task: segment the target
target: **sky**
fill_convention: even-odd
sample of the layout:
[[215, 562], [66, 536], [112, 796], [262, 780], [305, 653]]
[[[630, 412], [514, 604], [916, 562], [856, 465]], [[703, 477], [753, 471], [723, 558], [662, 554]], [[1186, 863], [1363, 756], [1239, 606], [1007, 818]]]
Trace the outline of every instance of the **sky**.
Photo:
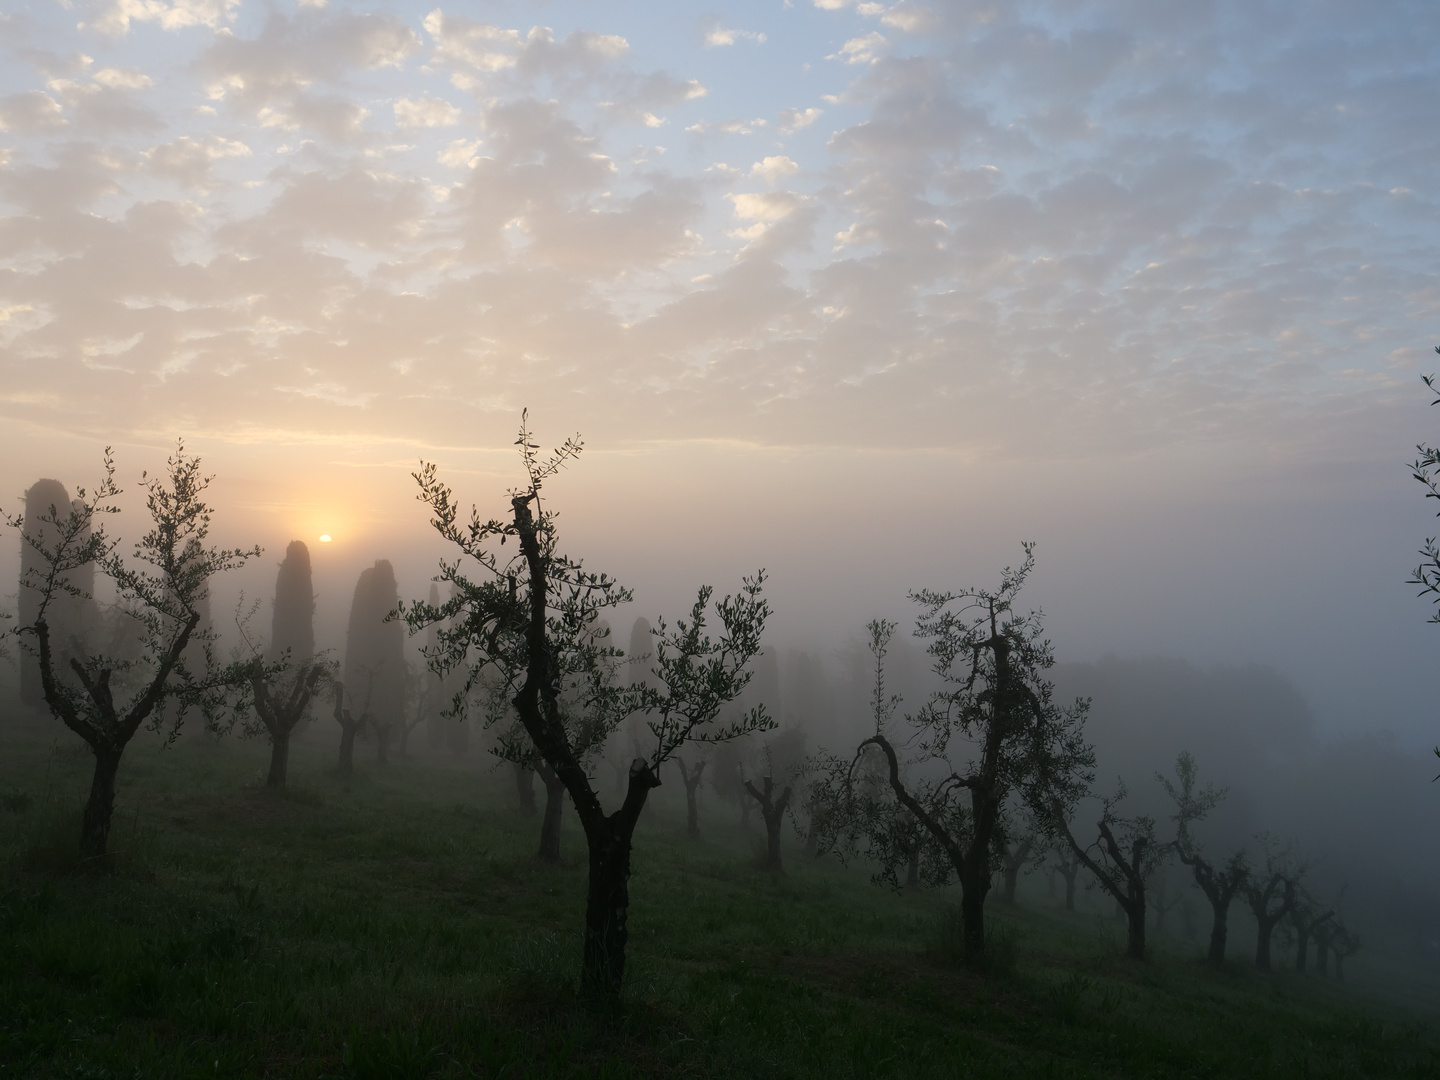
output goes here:
[[[1390, 729], [1417, 747], [1440, 738], [1432, 688], [1440, 631], [1406, 579], [1436, 521], [1405, 465], [1440, 426], [1419, 376], [1440, 366], [1437, 194], [1440, 10], [1432, 2], [904, 2], [346, 4], [340, 0], [0, 0], [0, 493], [10, 510], [37, 477], [92, 484], [110, 444], [129, 492], [181, 436], [215, 474], [216, 538], [268, 549], [242, 585], [262, 595], [289, 538], [306, 539], [316, 557], [321, 629], [341, 626], [357, 570], [382, 556], [395, 560], [403, 591], [420, 596], [442, 547], [430, 537], [410, 472], [434, 460], [462, 499], [497, 514], [519, 476], [512, 444], [523, 407], [542, 442], [582, 433], [587, 451], [550, 489], [568, 549], [637, 587], [636, 614], [676, 613], [702, 580], [725, 589], [762, 564], [771, 571], [775, 641], [833, 650], [877, 614], [908, 618], [906, 590], [991, 584], [1033, 539], [1040, 565], [1026, 596], [1042, 608], [1061, 660], [1168, 654], [1205, 664], [1270, 663], [1303, 686], [1324, 731]], [[13, 582], [19, 541], [0, 546], [0, 576]]]

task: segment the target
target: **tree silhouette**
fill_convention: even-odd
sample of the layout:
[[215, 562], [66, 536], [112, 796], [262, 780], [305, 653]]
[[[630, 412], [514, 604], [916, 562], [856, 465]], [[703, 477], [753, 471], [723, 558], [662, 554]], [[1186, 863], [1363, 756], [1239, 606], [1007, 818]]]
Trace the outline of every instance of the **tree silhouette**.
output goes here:
[[[210, 726], [219, 727], [233, 715], [234, 670], [220, 667], [213, 655], [213, 631], [200, 628], [199, 602], [212, 575], [238, 567], [261, 552], [258, 547], [247, 550], [206, 547], [212, 511], [202, 498], [212, 478], [202, 475], [199, 459], [186, 454], [182, 440], [168, 459], [164, 476], [141, 475], [151, 527], [134, 544], [130, 560], [118, 554], [119, 542], [103, 528], [104, 517], [118, 512], [113, 458], [106, 448], [102, 483], [64, 508], [52, 506], [39, 516], [40, 529], [26, 527], [25, 515], [5, 518], [33, 554], [21, 586], [33, 592], [37, 602], [16, 630], [38, 664], [45, 701], [51, 712], [86, 741], [96, 759], [91, 789], [82, 819], [80, 847], [85, 856], [103, 856], [107, 849], [118, 768], [126, 746], [143, 725], [175, 739], [188, 712], [198, 710]], [[70, 658], [65, 672], [51, 632], [50, 615], [60, 597], [89, 598], [74, 582], [77, 571], [92, 564], [112, 580], [120, 606], [134, 626], [142, 646], [137, 656], [117, 657], [98, 650]], [[186, 647], [199, 640], [199, 665]]]
[[[289, 544], [277, 575], [271, 638], [264, 660], [252, 644], [252, 657], [243, 675], [250, 685], [251, 697], [258, 723], [247, 723], [243, 729], [246, 735], [266, 734], [273, 748], [266, 786], [279, 791], [286, 787], [290, 741], [294, 731], [305, 717], [321, 681], [331, 673], [331, 665], [314, 659], [313, 613], [314, 603], [310, 558], [307, 546], [297, 539]], [[239, 626], [243, 640], [250, 644], [244, 621]]]
[[687, 835], [693, 838], [699, 838], [697, 795], [707, 763], [705, 759], [696, 760], [693, 765], [687, 769], [684, 759], [677, 755], [675, 759], [686, 793], [687, 815]]
[[387, 621], [387, 616], [400, 605], [393, 565], [382, 558], [361, 572], [357, 581], [348, 622], [344, 668], [344, 678], [348, 696], [361, 707], [358, 726], [369, 726], [376, 736], [378, 763], [387, 764], [390, 743], [404, 723], [407, 668], [404, 655], [405, 628], [399, 621]]
[[[663, 764], [688, 742], [723, 741], [774, 725], [761, 707], [728, 723], [720, 723], [721, 711], [744, 690], [770, 608], [762, 596], [764, 573], [745, 579], [738, 594], [713, 602], [710, 586], [701, 587], [688, 617], [670, 627], [661, 619], [653, 631], [655, 684], [613, 682], [618, 650], [586, 632], [605, 609], [631, 599], [630, 591], [559, 552], [555, 518], [541, 500], [543, 484], [582, 452], [579, 439], [570, 439], [551, 456], [543, 459], [523, 419], [518, 443], [526, 476], [524, 486], [511, 492], [507, 517], [483, 521], [476, 510], [462, 523], [451, 490], [440, 481], [434, 465], [423, 463], [416, 477], [436, 530], [484, 576], [477, 583], [461, 573], [461, 562], [442, 563], [439, 577], [456, 585], [456, 598], [439, 609], [417, 602], [404, 611], [413, 633], [442, 620], [439, 650], [426, 658], [439, 674], [462, 669], [470, 685], [487, 667], [512, 680], [512, 703], [527, 738], [567, 790], [586, 836], [590, 862], [580, 987], [587, 996], [608, 1000], [618, 997], [623, 980], [628, 932], [628, 885], [634, 829]], [[632, 761], [623, 804], [608, 814], [592, 785], [562, 711], [562, 695], [568, 691], [584, 704], [583, 723], [611, 731], [636, 711], [646, 714], [650, 750]], [[513, 539], [519, 551], [502, 561], [503, 547]], [[716, 638], [708, 630], [712, 610], [722, 629]]]
[[[36, 481], [25, 493], [18, 595], [18, 626], [34, 625], [43, 596], [31, 583], [47, 576], [43, 552], [55, 542], [54, 522], [74, 512], [85, 514], [82, 500], [72, 501], [63, 484], [50, 478]], [[62, 585], [48, 600], [46, 615], [57, 669], [68, 670], [71, 658], [83, 659], [92, 647], [106, 644], [95, 635], [98, 612], [93, 598], [95, 567], [94, 561], [72, 567], [64, 576]], [[36, 650], [25, 650], [20, 658], [20, 698], [28, 706], [45, 705], [44, 689]], [[75, 546], [83, 548], [89, 536], [83, 533], [75, 538]]]
[[[952, 593], [923, 590], [910, 594], [921, 609], [915, 634], [927, 640], [934, 670], [944, 683], [918, 714], [904, 718], [913, 731], [915, 778], [907, 778], [888, 728], [899, 697], [885, 693], [883, 661], [896, 625], [886, 620], [871, 621], [868, 628], [877, 673], [871, 701], [877, 730], [860, 744], [848, 766], [832, 758], [828, 766], [831, 799], [849, 809], [835, 816], [836, 827], [854, 834], [864, 828], [869, 848], [893, 881], [895, 866], [910, 859], [895, 841], [904, 834], [887, 820], [903, 808], [921, 825], [960, 882], [963, 950], [967, 960], [978, 961], [985, 953], [984, 906], [1008, 823], [1007, 804], [1014, 793], [1049, 819], [1055, 805], [1068, 806], [1088, 784], [1094, 753], [1083, 741], [1084, 701], [1062, 711], [1052, 700], [1053, 687], [1042, 675], [1055, 661], [1037, 612], [1019, 614], [1014, 601], [1034, 566], [1033, 545], [1024, 544], [1025, 560], [1018, 569], [1005, 568], [998, 589], [973, 588]], [[867, 794], [856, 784], [856, 768], [870, 747], [880, 750], [890, 801]]]
[[1228, 938], [1228, 912], [1233, 899], [1246, 885], [1249, 875], [1248, 857], [1242, 848], [1232, 852], [1223, 864], [1216, 864], [1207, 859], [1191, 834], [1191, 826], [1204, 818], [1226, 796], [1226, 789], [1216, 789], [1211, 783], [1196, 791], [1197, 768], [1194, 758], [1187, 750], [1177, 756], [1174, 781], [1157, 773], [1157, 778], [1175, 805], [1176, 811], [1172, 818], [1177, 826], [1174, 848], [1181, 862], [1191, 869], [1193, 878], [1212, 908], [1212, 926], [1207, 960], [1214, 966], [1223, 966]]
[[1077, 842], [1069, 823], [1063, 815], [1057, 815], [1057, 822], [1073, 854], [1095, 877], [1125, 916], [1127, 925], [1127, 955], [1136, 960], [1146, 959], [1147, 881], [1169, 853], [1170, 845], [1156, 842], [1154, 820], [1146, 815], [1123, 817], [1115, 814], [1115, 808], [1127, 795], [1122, 782], [1114, 794], [1102, 800], [1102, 813], [1096, 824], [1097, 838], [1084, 848]]
[[759, 804], [766, 828], [767, 840], [766, 853], [760, 864], [761, 869], [774, 873], [784, 873], [780, 847], [780, 838], [785, 814], [788, 809], [792, 791], [791, 786], [787, 785], [777, 791], [771, 776], [767, 773], [761, 779], [761, 786], [757, 788], [753, 782], [747, 779], [744, 783], [746, 791]]
[[1303, 873], [1303, 867], [1297, 867], [1286, 851], [1277, 851], [1268, 837], [1262, 841], [1266, 854], [1264, 871], [1248, 878], [1241, 887], [1257, 923], [1256, 967], [1263, 971], [1271, 970], [1271, 942], [1274, 929], [1292, 910], [1297, 903], [1299, 879]]

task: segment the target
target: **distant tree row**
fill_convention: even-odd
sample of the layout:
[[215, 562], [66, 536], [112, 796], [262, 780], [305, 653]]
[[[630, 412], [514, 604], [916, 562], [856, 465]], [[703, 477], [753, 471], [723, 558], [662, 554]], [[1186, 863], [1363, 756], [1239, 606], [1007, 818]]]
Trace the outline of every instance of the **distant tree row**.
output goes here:
[[[1017, 608], [1018, 595], [1034, 568], [1034, 547], [991, 588], [915, 592], [917, 636], [924, 641], [939, 687], [916, 712], [897, 715], [902, 700], [887, 684], [886, 660], [898, 624], [880, 619], [868, 625], [871, 731], [849, 754], [806, 754], [799, 726], [771, 736], [758, 759], [744, 746], [751, 737], [775, 732], [776, 661], [759, 644], [770, 613], [763, 569], [722, 599], [704, 585], [684, 618], [635, 623], [626, 651], [615, 644], [605, 613], [633, 598], [628, 589], [563, 552], [543, 485], [582, 453], [578, 438], [543, 456], [523, 420], [518, 445], [525, 478], [500, 516], [464, 513], [432, 464], [414, 474], [434, 528], [461, 556], [440, 566], [426, 600], [402, 601], [392, 564], [381, 559], [360, 574], [352, 601], [343, 667], [315, 652], [310, 556], [302, 541], [291, 542], [277, 576], [270, 640], [253, 643], [241, 618], [243, 648], [228, 664], [218, 661], [207, 609], [210, 578], [261, 553], [206, 547], [211, 509], [202, 499], [209, 480], [181, 444], [161, 477], [143, 479], [151, 525], [126, 559], [105, 524], [120, 494], [108, 450], [102, 484], [73, 500], [52, 480], [31, 487], [24, 514], [9, 520], [22, 536], [20, 635], [23, 688], [90, 744], [97, 766], [81, 829], [86, 853], [105, 854], [119, 759], [142, 724], [174, 738], [187, 713], [197, 712], [208, 730], [267, 737], [271, 745], [270, 787], [286, 785], [290, 739], [323, 686], [330, 685], [340, 738], [339, 771], [350, 775], [357, 738], [369, 732], [382, 765], [425, 722], [433, 737], [469, 717], [490, 733], [491, 751], [513, 769], [521, 806], [534, 808], [534, 776], [546, 787], [539, 856], [558, 859], [561, 811], [568, 797], [585, 835], [589, 868], [581, 965], [583, 992], [603, 1001], [618, 995], [626, 963], [632, 835], [671, 758], [685, 788], [688, 833], [700, 833], [697, 794], [703, 777], [743, 815], [757, 808], [767, 831], [762, 867], [780, 872], [783, 822], [795, 820], [812, 855], [866, 856], [897, 889], [958, 881], [965, 957], [985, 961], [985, 903], [997, 875], [1010, 902], [1023, 867], [1050, 852], [1065, 879], [1068, 907], [1084, 869], [1126, 917], [1129, 955], [1145, 957], [1147, 912], [1169, 910], [1150, 890], [1160, 864], [1173, 857], [1188, 867], [1213, 909], [1210, 960], [1224, 962], [1230, 904], [1244, 896], [1258, 923], [1257, 965], [1270, 966], [1270, 936], [1283, 919], [1294, 928], [1301, 966], [1313, 940], [1322, 970], [1358, 947], [1358, 940], [1302, 892], [1302, 866], [1268, 846], [1262, 865], [1238, 850], [1215, 862], [1192, 832], [1225, 794], [1197, 783], [1195, 761], [1183, 753], [1163, 787], [1175, 805], [1173, 834], [1162, 838], [1152, 816], [1121, 814], [1126, 791], [1095, 792], [1095, 752], [1084, 736], [1088, 700], [1059, 704], [1046, 673], [1056, 663], [1038, 612]], [[131, 629], [122, 645], [106, 637], [93, 599], [96, 571], [114, 582], [116, 613]], [[405, 629], [423, 640], [424, 677], [408, 671], [404, 654]], [[603, 758], [617, 779], [610, 809], [591, 773]], [[1098, 798], [1093, 833], [1078, 827], [1078, 807]]]

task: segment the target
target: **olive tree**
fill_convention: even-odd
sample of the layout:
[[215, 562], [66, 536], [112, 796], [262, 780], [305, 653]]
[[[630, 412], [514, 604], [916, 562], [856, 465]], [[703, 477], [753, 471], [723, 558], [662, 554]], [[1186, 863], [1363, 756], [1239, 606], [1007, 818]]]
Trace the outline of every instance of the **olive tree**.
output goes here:
[[1297, 864], [1289, 848], [1278, 848], [1269, 837], [1261, 837], [1261, 843], [1265, 853], [1264, 870], [1250, 876], [1241, 887], [1256, 922], [1256, 946], [1255, 963], [1258, 970], [1267, 971], [1271, 970], [1271, 942], [1274, 928], [1290, 914], [1298, 902], [1300, 881], [1305, 871], [1305, 866]]
[[[551, 771], [562, 781], [580, 820], [588, 847], [588, 881], [581, 977], [582, 993], [604, 1001], [619, 996], [625, 967], [632, 837], [650, 791], [659, 785], [660, 767], [687, 743], [723, 741], [775, 726], [762, 706], [721, 722], [721, 711], [745, 689], [770, 610], [762, 594], [765, 573], [744, 579], [739, 592], [714, 601], [712, 588], [702, 585], [688, 616], [670, 625], [659, 619], [653, 631], [652, 682], [612, 682], [614, 647], [581, 632], [599, 619], [602, 611], [629, 600], [632, 594], [607, 575], [591, 571], [559, 550], [556, 517], [542, 500], [542, 486], [583, 451], [576, 437], [543, 458], [523, 418], [518, 445], [525, 474], [522, 486], [510, 492], [506, 515], [486, 520], [472, 507], [468, 522], [462, 519], [451, 489], [439, 479], [435, 464], [423, 463], [415, 476], [435, 529], [463, 558], [441, 564], [439, 578], [454, 585], [455, 597], [439, 608], [418, 601], [401, 609], [413, 633], [438, 623], [438, 647], [426, 657], [437, 674], [464, 671], [468, 688], [487, 671], [498, 671], [513, 693], [511, 702], [526, 737]], [[584, 766], [573, 724], [567, 725], [561, 698], [566, 692], [583, 704], [579, 723], [612, 731], [635, 712], [646, 715], [647, 748], [631, 762], [623, 802], [607, 813]], [[711, 636], [711, 617], [719, 622], [718, 634]]]
[[[6, 518], [33, 554], [21, 586], [36, 597], [28, 619], [16, 628], [24, 648], [37, 660], [45, 704], [53, 714], [87, 743], [96, 759], [90, 794], [83, 813], [80, 846], [85, 856], [103, 856], [107, 849], [118, 769], [126, 747], [143, 725], [174, 740], [187, 714], [197, 710], [209, 726], [220, 728], [232, 714], [236, 674], [215, 660], [213, 629], [200, 629], [201, 609], [211, 576], [240, 566], [261, 551], [206, 547], [212, 512], [203, 497], [211, 480], [179, 442], [162, 475], [141, 474], [151, 526], [135, 543], [130, 558], [120, 554], [120, 541], [105, 528], [105, 518], [119, 512], [114, 462], [108, 447], [104, 454], [104, 479], [65, 508], [54, 505], [42, 513], [44, 529], [27, 529], [23, 515]], [[92, 564], [113, 582], [118, 605], [141, 645], [137, 655], [115, 656], [92, 646], [60, 665], [49, 619], [59, 598], [90, 599], [73, 581], [79, 570]]]
[[268, 789], [284, 790], [287, 780], [290, 742], [294, 732], [306, 715], [323, 679], [331, 674], [332, 664], [315, 658], [313, 625], [314, 603], [310, 557], [307, 546], [300, 540], [291, 541], [277, 574], [270, 642], [262, 657], [260, 648], [249, 639], [248, 619], [236, 618], [241, 637], [251, 654], [243, 672], [256, 718], [243, 722], [242, 733], [249, 737], [264, 735], [271, 742], [271, 760], [266, 782]]
[[[1026, 543], [1022, 566], [1003, 570], [998, 588], [913, 592], [910, 597], [920, 608], [915, 635], [928, 641], [927, 650], [942, 684], [918, 713], [903, 717], [910, 735], [902, 740], [891, 731], [897, 698], [884, 690], [883, 659], [896, 625], [884, 619], [869, 623], [870, 649], [877, 666], [872, 699], [876, 731], [859, 744], [850, 764], [830, 760], [831, 802], [852, 808], [831, 818], [843, 830], [846, 822], [868, 822], [865, 844], [883, 866], [908, 864], [915, 846], [902, 852], [901, 840], [914, 835], [897, 821], [901, 809], [919, 825], [943, 859], [942, 870], [960, 880], [963, 951], [968, 960], [980, 961], [985, 951], [984, 905], [1009, 827], [1011, 796], [1050, 818], [1053, 805], [1070, 806], [1088, 784], [1095, 755], [1082, 736], [1088, 703], [1080, 699], [1066, 709], [1057, 705], [1044, 672], [1054, 664], [1053, 651], [1043, 635], [1040, 613], [1016, 611], [1016, 598], [1034, 567], [1034, 545]], [[887, 796], [866, 794], [855, 770], [872, 748], [879, 752]], [[903, 763], [897, 745], [913, 748]]]
[[1175, 805], [1176, 837], [1173, 844], [1176, 855], [1191, 871], [1193, 878], [1212, 908], [1212, 925], [1207, 960], [1216, 967], [1224, 965], [1228, 936], [1228, 916], [1230, 904], [1249, 881], [1249, 858], [1243, 849], [1235, 849], [1223, 862], [1217, 863], [1208, 858], [1191, 833], [1192, 825], [1204, 819], [1224, 798], [1227, 792], [1208, 784], [1197, 790], [1196, 785], [1198, 770], [1193, 755], [1183, 750], [1177, 757], [1174, 780], [1157, 773], [1157, 779]]
[[1101, 800], [1101, 814], [1096, 823], [1096, 838], [1088, 844], [1081, 846], [1065, 814], [1056, 813], [1054, 820], [1074, 856], [1096, 879], [1127, 918], [1127, 956], [1142, 961], [1146, 953], [1147, 882], [1170, 853], [1170, 845], [1156, 840], [1154, 819], [1147, 815], [1123, 816], [1115, 811], [1127, 794], [1123, 781], [1113, 794]]

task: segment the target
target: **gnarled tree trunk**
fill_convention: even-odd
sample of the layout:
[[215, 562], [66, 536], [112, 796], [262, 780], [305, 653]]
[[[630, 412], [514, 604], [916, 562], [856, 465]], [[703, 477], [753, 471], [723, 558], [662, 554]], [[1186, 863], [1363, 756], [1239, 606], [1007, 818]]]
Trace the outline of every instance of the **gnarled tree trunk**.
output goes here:
[[[1247, 889], [1246, 895], [1257, 924], [1256, 968], [1268, 972], [1271, 968], [1271, 938], [1275, 927], [1291, 910], [1295, 901], [1296, 883], [1275, 872], [1262, 887], [1257, 882]], [[1279, 897], [1279, 906], [1272, 908], [1271, 903]]]
[[641, 759], [632, 762], [626, 799], [620, 810], [608, 816], [597, 812], [584, 821], [589, 847], [589, 877], [582, 962], [581, 990], [586, 996], [601, 1000], [612, 1000], [618, 997], [623, 983], [628, 939], [628, 885], [634, 828], [649, 791], [660, 783]]
[[780, 842], [784, 817], [792, 792], [788, 785], [776, 798], [772, 778], [766, 775], [762, 780], [762, 789], [757, 789], [751, 781], [745, 781], [745, 788], [760, 806], [767, 832], [767, 850], [761, 865], [761, 869], [774, 873], [783, 873], [783, 869]]
[[95, 764], [90, 794], [82, 815], [81, 852], [85, 857], [100, 857], [106, 854], [114, 806], [116, 778], [122, 754], [112, 749], [91, 747], [95, 757]]

